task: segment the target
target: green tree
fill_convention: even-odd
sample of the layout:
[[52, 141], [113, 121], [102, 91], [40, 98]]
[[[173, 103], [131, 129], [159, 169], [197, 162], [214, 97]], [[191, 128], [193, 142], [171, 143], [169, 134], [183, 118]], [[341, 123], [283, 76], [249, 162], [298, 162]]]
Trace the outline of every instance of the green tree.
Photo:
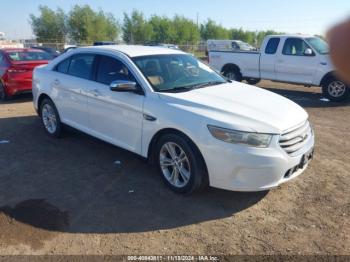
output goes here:
[[209, 19], [203, 24], [201, 24], [201, 30], [200, 28], [201, 38], [205, 40], [212, 39], [229, 39], [230, 37], [230, 31], [222, 26], [215, 23], [213, 20]]
[[66, 16], [63, 10], [59, 8], [55, 11], [51, 9], [46, 6], [39, 6], [40, 15], [38, 16], [31, 14], [30, 15], [29, 21], [32, 27], [32, 29], [37, 38], [38, 42], [49, 43], [64, 43], [65, 41], [67, 31], [66, 22]]
[[90, 44], [96, 41], [102, 41], [106, 40], [111, 41], [115, 40], [118, 36], [120, 31], [120, 27], [115, 19], [112, 14], [103, 12], [102, 10], [96, 12], [87, 5], [81, 6], [75, 5], [69, 14], [68, 19], [68, 29], [69, 37], [76, 42], [80, 44]]
[[196, 44], [200, 39], [200, 32], [197, 26], [193, 21], [182, 16], [180, 16], [176, 15], [173, 19], [174, 30], [175, 32], [173, 42], [180, 45], [189, 44]]
[[142, 12], [135, 10], [133, 10], [130, 16], [126, 13], [124, 13], [124, 17], [122, 29], [123, 31], [123, 40], [128, 43], [131, 44], [142, 44], [146, 42], [151, 41], [153, 36], [153, 29], [151, 23], [148, 22], [145, 18]]
[[152, 40], [153, 41], [157, 43], [172, 43], [175, 37], [175, 30], [173, 22], [168, 18], [166, 17], [162, 17], [154, 15], [153, 15], [149, 21], [153, 29]]

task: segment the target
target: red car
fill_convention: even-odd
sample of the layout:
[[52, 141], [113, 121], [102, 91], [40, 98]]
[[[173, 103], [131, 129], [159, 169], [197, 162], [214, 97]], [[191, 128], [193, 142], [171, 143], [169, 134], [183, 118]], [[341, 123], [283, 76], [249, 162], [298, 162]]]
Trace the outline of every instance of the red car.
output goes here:
[[20, 93], [24, 93], [31, 92], [32, 88], [32, 75], [33, 69], [37, 66], [41, 65], [46, 64], [53, 58], [50, 54], [41, 50], [35, 49], [26, 49], [22, 48], [18, 49], [12, 49], [0, 49], [0, 100], [9, 99], [13, 96]]

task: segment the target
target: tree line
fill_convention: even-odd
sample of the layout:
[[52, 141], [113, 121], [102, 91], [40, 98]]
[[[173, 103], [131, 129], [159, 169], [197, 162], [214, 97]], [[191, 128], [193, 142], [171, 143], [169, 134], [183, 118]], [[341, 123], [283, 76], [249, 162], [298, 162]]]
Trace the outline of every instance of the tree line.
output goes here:
[[210, 19], [199, 25], [192, 20], [180, 15], [176, 15], [171, 18], [164, 16], [153, 15], [147, 19], [141, 11], [133, 10], [130, 14], [124, 13], [122, 21], [118, 21], [111, 13], [100, 10], [96, 11], [87, 5], [75, 5], [67, 14], [60, 8], [53, 10], [46, 6], [39, 6], [39, 16], [31, 14], [29, 21], [31, 25], [38, 42], [47, 43], [58, 43], [73, 42], [79, 44], [91, 44], [95, 41], [114, 41], [118, 39], [123, 39], [126, 43], [133, 44], [158, 43], [169, 43], [181, 45], [192, 45], [197, 44], [200, 40], [215, 39], [236, 39], [244, 41], [255, 46], [259, 46], [266, 34], [279, 34], [273, 30], [263, 31], [249, 31], [241, 29], [226, 28]]

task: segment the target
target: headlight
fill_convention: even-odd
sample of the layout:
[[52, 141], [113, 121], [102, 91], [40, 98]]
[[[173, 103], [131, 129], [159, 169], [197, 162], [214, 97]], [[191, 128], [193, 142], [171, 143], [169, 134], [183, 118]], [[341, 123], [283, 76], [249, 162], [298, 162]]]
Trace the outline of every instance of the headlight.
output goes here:
[[261, 148], [265, 148], [269, 146], [273, 135], [267, 134], [253, 133], [249, 132], [239, 131], [222, 128], [208, 125], [208, 128], [210, 132], [214, 137], [218, 139], [229, 143], [238, 144], [243, 144], [249, 146]]

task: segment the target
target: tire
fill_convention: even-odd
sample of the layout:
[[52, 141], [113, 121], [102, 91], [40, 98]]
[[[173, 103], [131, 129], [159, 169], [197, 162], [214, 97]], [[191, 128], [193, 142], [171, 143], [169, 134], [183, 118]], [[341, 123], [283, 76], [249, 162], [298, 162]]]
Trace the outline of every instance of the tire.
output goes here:
[[223, 74], [227, 79], [239, 82], [243, 81], [242, 80], [242, 76], [238, 68], [230, 68], [223, 72]]
[[[193, 143], [187, 137], [176, 134], [165, 134], [158, 140], [155, 152], [157, 164], [162, 179], [167, 186], [176, 193], [189, 194], [203, 190], [209, 186], [208, 177], [204, 161], [199, 151]], [[175, 155], [173, 158], [170, 154]]]
[[324, 82], [322, 86], [322, 92], [323, 96], [332, 101], [338, 102], [346, 100], [349, 96], [350, 92], [350, 87], [348, 86], [342, 81], [338, 79], [333, 76], [329, 76]]
[[9, 100], [13, 97], [7, 95], [5, 91], [5, 89], [4, 85], [0, 82], [0, 101], [4, 101]]
[[45, 98], [42, 102], [40, 106], [40, 115], [42, 122], [43, 125], [46, 131], [49, 136], [59, 138], [62, 132], [63, 124], [62, 124], [57, 110], [56, 107], [52, 101], [51, 99]]
[[260, 82], [261, 79], [255, 78], [247, 78], [245, 79], [248, 84], [253, 85], [254, 85]]

